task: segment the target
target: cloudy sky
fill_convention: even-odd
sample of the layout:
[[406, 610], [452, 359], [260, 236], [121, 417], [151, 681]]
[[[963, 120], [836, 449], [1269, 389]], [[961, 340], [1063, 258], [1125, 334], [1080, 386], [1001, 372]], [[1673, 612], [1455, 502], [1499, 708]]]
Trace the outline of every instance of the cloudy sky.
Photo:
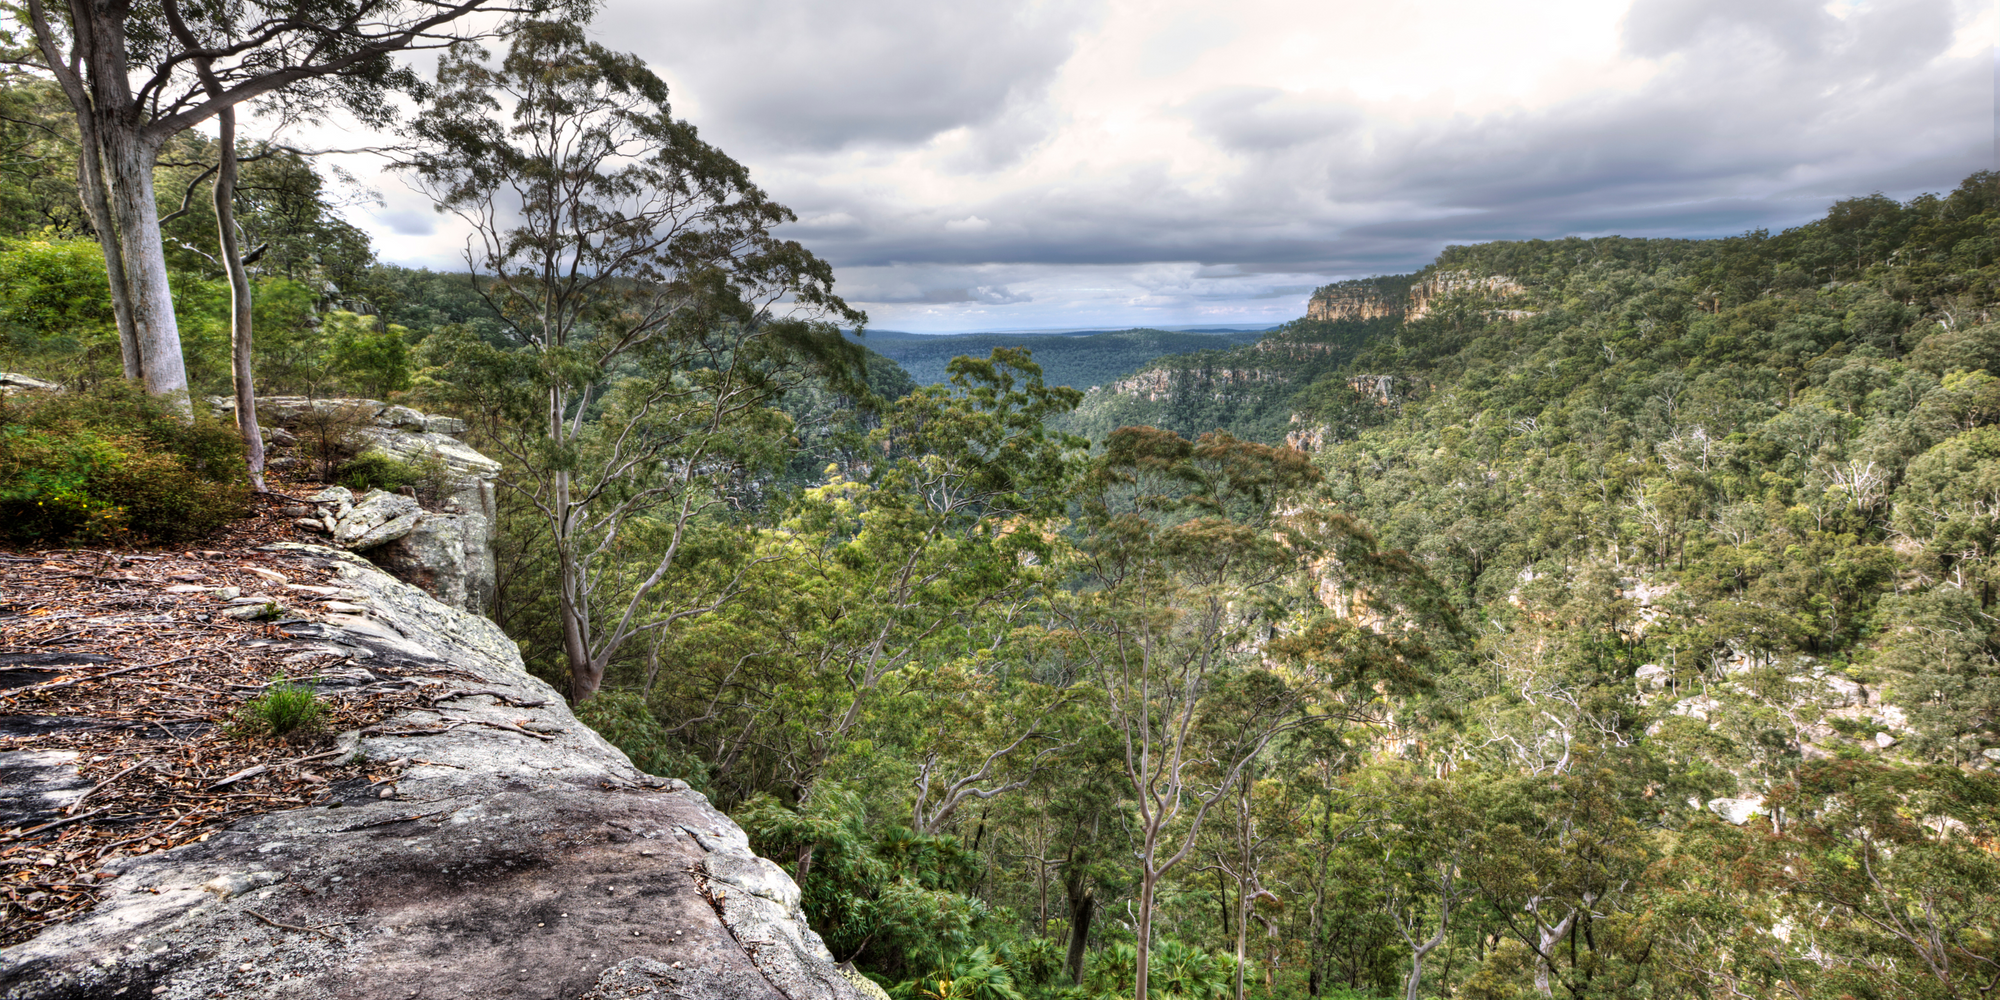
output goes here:
[[[1414, 270], [1449, 243], [1575, 235], [1714, 236], [1808, 221], [1834, 199], [1878, 190], [1898, 197], [1953, 187], [1969, 172], [1993, 166], [1995, 16], [1993, 0], [1244, 0], [1228, 5], [1160, 0], [843, 0], [608, 0], [595, 27], [601, 41], [641, 54], [674, 87], [675, 107], [800, 216], [789, 233], [837, 265], [838, 291], [870, 314], [873, 328], [923, 331], [1274, 323], [1300, 316], [1311, 288], [1334, 279]], [[356, 213], [390, 261], [453, 267], [463, 235], [396, 179], [380, 180], [385, 203]]]

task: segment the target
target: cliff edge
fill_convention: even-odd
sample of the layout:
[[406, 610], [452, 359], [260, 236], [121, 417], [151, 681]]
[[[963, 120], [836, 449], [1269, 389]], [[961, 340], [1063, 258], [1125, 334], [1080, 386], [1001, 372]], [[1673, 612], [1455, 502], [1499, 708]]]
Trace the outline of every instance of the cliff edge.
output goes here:
[[261, 640], [288, 656], [339, 661], [345, 669], [417, 686], [426, 697], [364, 728], [341, 734], [328, 768], [366, 758], [387, 779], [337, 779], [324, 804], [267, 813], [222, 828], [198, 843], [112, 862], [107, 894], [83, 915], [0, 952], [0, 998], [338, 998], [355, 1000], [475, 997], [855, 1000], [859, 995], [803, 920], [796, 885], [772, 863], [753, 854], [737, 825], [679, 782], [649, 777], [571, 715], [557, 691], [527, 673], [514, 646], [491, 621], [444, 605], [348, 551], [288, 543], [266, 548], [274, 564], [330, 573], [345, 592], [344, 612], [275, 621]]

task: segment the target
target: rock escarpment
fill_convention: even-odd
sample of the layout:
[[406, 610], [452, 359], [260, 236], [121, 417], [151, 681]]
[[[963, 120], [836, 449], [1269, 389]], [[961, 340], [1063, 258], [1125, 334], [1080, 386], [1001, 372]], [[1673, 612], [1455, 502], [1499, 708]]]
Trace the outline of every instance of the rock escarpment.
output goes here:
[[[451, 483], [430, 510], [412, 499], [389, 493], [355, 495], [341, 488], [313, 498], [317, 506], [296, 510], [301, 527], [328, 533], [334, 545], [356, 551], [394, 576], [419, 587], [453, 608], [480, 613], [490, 608], [495, 582], [492, 526], [496, 515], [494, 480], [502, 465], [460, 441], [463, 421], [369, 399], [268, 396], [257, 398], [258, 419], [275, 444], [289, 444], [318, 434], [341, 437], [343, 447], [411, 463], [438, 462]], [[209, 401], [221, 414], [233, 413], [234, 400], [215, 396]], [[273, 463], [295, 462], [296, 458], [273, 459]]]
[[1369, 320], [1389, 316], [1401, 316], [1405, 310], [1400, 289], [1387, 287], [1373, 278], [1336, 283], [1317, 289], [1307, 304], [1307, 319], [1332, 322]]
[[853, 999], [859, 996], [803, 920], [796, 885], [772, 863], [753, 855], [740, 828], [679, 782], [651, 778], [571, 715], [554, 689], [527, 674], [511, 642], [490, 621], [447, 607], [352, 554], [320, 546], [281, 546], [289, 558], [332, 568], [363, 613], [276, 622], [267, 641], [430, 686], [436, 710], [409, 710], [340, 739], [340, 750], [394, 763], [390, 780], [335, 788], [335, 804], [259, 815], [185, 847], [116, 862], [109, 893], [85, 916], [0, 952], [0, 998], [337, 998], [399, 1000], [448, 997], [597, 998], [621, 997]]
[[1307, 319], [1323, 321], [1363, 321], [1392, 316], [1414, 321], [1431, 315], [1443, 301], [1454, 299], [1476, 304], [1490, 314], [1515, 320], [1534, 314], [1525, 310], [1496, 308], [1512, 298], [1526, 294], [1527, 288], [1511, 276], [1478, 274], [1461, 270], [1428, 270], [1417, 276], [1380, 277], [1345, 281], [1319, 287], [1307, 303]]

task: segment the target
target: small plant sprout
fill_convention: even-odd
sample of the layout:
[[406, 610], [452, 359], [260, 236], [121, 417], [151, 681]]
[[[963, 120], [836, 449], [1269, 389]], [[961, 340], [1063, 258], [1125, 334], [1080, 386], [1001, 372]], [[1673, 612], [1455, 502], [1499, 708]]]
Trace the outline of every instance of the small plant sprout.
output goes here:
[[317, 733], [323, 728], [323, 718], [326, 709], [311, 685], [292, 682], [282, 672], [274, 675], [262, 694], [246, 703], [238, 709], [233, 727], [239, 734], [249, 737], [266, 736], [294, 740]]

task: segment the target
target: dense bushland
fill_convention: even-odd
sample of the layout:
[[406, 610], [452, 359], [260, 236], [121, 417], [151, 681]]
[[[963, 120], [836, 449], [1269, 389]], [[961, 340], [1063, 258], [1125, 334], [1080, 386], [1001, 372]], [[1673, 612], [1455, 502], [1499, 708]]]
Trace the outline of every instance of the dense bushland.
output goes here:
[[[842, 340], [831, 268], [768, 231], [788, 214], [666, 108], [664, 86], [639, 64], [556, 25], [496, 64], [456, 55], [450, 107], [484, 109], [488, 84], [534, 90], [537, 65], [575, 70], [514, 111], [583, 135], [639, 127], [649, 156], [564, 166], [504, 135], [471, 146], [437, 105], [426, 177], [461, 210], [510, 198], [499, 178], [604, 177], [600, 201], [547, 199], [495, 247], [568, 246], [577, 219], [617, 222], [588, 247], [617, 277], [552, 286], [499, 251], [476, 277], [379, 266], [308, 162], [249, 146], [238, 217], [272, 248], [252, 266], [264, 391], [399, 398], [456, 410], [502, 462], [499, 620], [535, 671], [575, 693], [578, 713], [653, 772], [682, 778], [714, 799], [802, 886], [807, 915], [840, 958], [907, 998], [1721, 996], [1975, 997], [1998, 978], [2000, 654], [1993, 551], [2000, 529], [1994, 175], [1913, 202], [1854, 198], [1800, 229], [1717, 240], [1574, 239], [1449, 248], [1429, 269], [1378, 287], [1429, 290], [1422, 317], [1290, 324], [1252, 345], [1166, 358], [1086, 396], [1010, 345], [945, 363], [935, 385]], [[241, 468], [232, 433], [124, 389], [96, 257], [54, 141], [23, 127], [50, 95], [15, 80], [0, 142], [0, 363], [71, 387], [0, 409], [0, 521], [20, 540], [173, 540], [228, 512]], [[226, 381], [227, 299], [208, 221], [196, 203], [167, 226], [189, 373], [203, 392]], [[672, 204], [712, 239], [671, 246], [615, 199], [679, 181], [701, 197]], [[159, 183], [165, 216], [214, 151], [187, 137]], [[322, 471], [380, 485], [424, 474], [341, 454]]]

